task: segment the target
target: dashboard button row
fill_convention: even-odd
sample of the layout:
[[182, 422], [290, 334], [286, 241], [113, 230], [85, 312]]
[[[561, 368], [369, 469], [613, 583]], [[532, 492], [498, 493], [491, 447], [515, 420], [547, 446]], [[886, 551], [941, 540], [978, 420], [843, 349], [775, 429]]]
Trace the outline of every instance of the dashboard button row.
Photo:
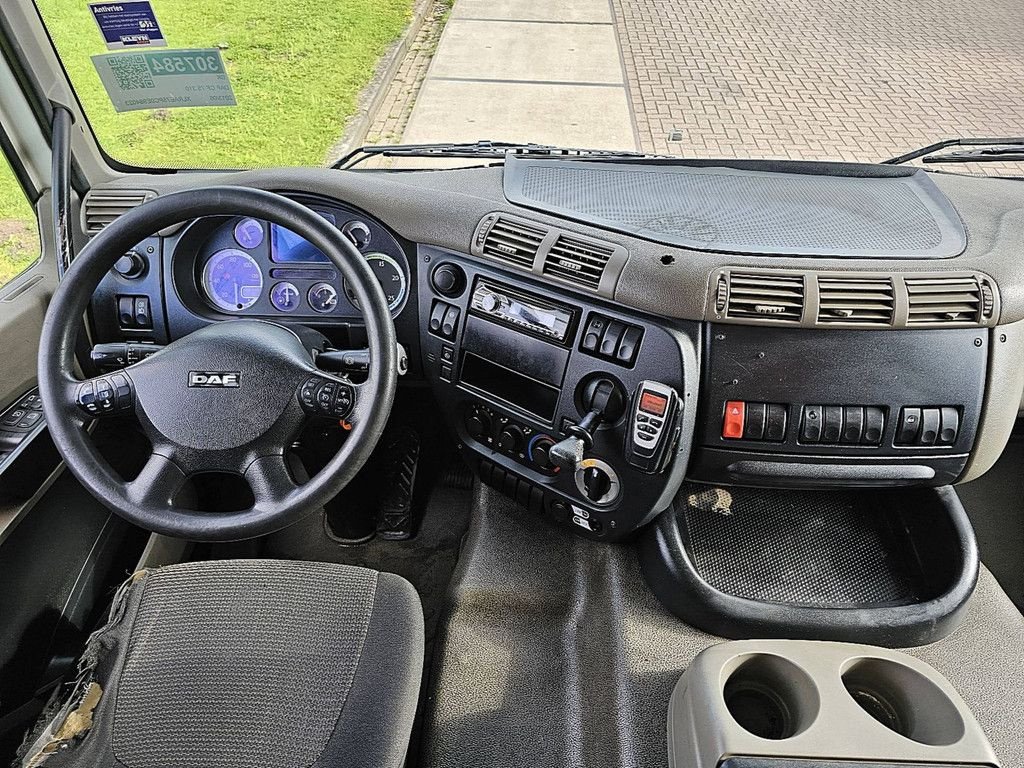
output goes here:
[[936, 445], [953, 445], [958, 437], [960, 425], [960, 409], [953, 406], [926, 407], [922, 406], [906, 406], [901, 409], [899, 422], [894, 443], [901, 446], [913, 445], [929, 446]]
[[728, 439], [739, 439], [759, 441], [780, 442], [784, 441], [786, 437], [788, 408], [786, 404], [736, 401], [728, 401], [725, 405], [723, 421], [722, 437]]
[[595, 312], [591, 312], [586, 323], [580, 348], [585, 353], [623, 365], [631, 367], [635, 362], [644, 331], [641, 327], [615, 320]]
[[449, 341], [454, 339], [457, 333], [460, 311], [458, 307], [436, 299], [432, 306], [428, 325], [431, 333]]
[[885, 429], [885, 410], [877, 406], [845, 405], [805, 405], [803, 408], [799, 441], [806, 444], [838, 444], [880, 446]]

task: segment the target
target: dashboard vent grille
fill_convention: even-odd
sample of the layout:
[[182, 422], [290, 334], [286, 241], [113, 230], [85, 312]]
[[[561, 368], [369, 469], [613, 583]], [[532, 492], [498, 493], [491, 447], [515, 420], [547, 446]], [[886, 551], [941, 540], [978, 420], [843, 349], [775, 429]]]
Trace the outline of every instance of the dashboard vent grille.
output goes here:
[[739, 273], [730, 273], [729, 278], [729, 287], [726, 317], [741, 319], [755, 319], [797, 323], [801, 320], [804, 301], [804, 286], [802, 276], [798, 275]]
[[982, 292], [977, 278], [973, 276], [938, 277], [906, 277], [905, 282], [908, 294], [908, 325], [933, 324], [974, 324], [982, 322]]
[[547, 253], [542, 273], [594, 289], [599, 288], [605, 268], [614, 252], [614, 247], [586, 241], [560, 234]]
[[528, 269], [532, 268], [534, 260], [547, 233], [545, 229], [539, 226], [533, 226], [520, 221], [511, 220], [503, 217], [498, 217], [488, 231], [482, 243], [482, 253], [487, 256]]
[[817, 277], [819, 296], [817, 320], [820, 324], [892, 325], [894, 317], [894, 293], [892, 279], [883, 277], [853, 277]]
[[119, 217], [155, 196], [154, 193], [145, 191], [91, 191], [86, 197], [84, 204], [84, 221], [86, 233], [90, 235], [96, 234]]

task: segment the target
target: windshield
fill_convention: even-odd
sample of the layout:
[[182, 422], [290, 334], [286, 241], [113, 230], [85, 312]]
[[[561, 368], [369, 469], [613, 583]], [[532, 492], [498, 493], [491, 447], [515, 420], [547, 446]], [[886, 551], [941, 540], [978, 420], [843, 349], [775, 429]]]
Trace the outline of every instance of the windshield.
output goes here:
[[[38, 0], [38, 6], [102, 147], [115, 159], [133, 165], [212, 168], [328, 164], [358, 144], [498, 140], [632, 151], [702, 158], [764, 158], [876, 162], [948, 137], [1024, 135], [1024, 69], [1021, 65], [1024, 7], [1017, 3], [909, 4], [884, 2], [740, 0], [726, 4], [701, 0], [577, 0], [565, 3], [478, 0], [426, 3], [413, 0], [280, 0], [262, 3], [192, 0], [89, 4], [76, 0]], [[944, 166], [946, 170], [1020, 174], [1020, 163]], [[141, 28], [123, 14], [144, 8]]]
[[[168, 107], [117, 112], [91, 57], [109, 53], [104, 38], [88, 4], [80, 0], [39, 0], [37, 5], [102, 148], [117, 161], [138, 166], [231, 168], [288, 165], [320, 165], [342, 134], [347, 119], [357, 112], [360, 90], [371, 80], [378, 62], [410, 21], [410, 0], [345, 0], [341, 2], [313, 2], [306, 0], [251, 2], [244, 0], [156, 0], [151, 4], [166, 46], [139, 46], [136, 50], [112, 49], [110, 56], [131, 60], [144, 52], [160, 65], [165, 58], [175, 67], [180, 59], [169, 52], [187, 49], [219, 51], [236, 102], [235, 106]], [[137, 3], [109, 3], [112, 7], [142, 5]]]

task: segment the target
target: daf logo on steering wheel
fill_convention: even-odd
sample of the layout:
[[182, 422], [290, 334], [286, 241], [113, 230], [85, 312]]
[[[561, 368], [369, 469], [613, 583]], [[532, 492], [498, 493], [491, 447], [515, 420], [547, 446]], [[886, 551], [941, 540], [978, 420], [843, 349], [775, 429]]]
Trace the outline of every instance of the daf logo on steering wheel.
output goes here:
[[188, 387], [223, 388], [237, 388], [239, 384], [240, 371], [190, 371], [188, 378]]

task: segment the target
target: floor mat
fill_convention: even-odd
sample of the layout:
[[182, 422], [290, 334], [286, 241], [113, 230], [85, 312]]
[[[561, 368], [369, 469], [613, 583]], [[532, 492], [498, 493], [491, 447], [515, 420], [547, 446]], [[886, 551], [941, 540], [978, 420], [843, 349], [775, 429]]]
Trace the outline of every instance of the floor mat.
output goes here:
[[[472, 522], [453, 585], [451, 607], [438, 648], [419, 764], [432, 768], [497, 768], [506, 766], [615, 768], [667, 766], [666, 717], [670, 692], [698, 652], [722, 640], [689, 627], [660, 606], [643, 581], [633, 547], [588, 541], [550, 524], [482, 486], [476, 490]], [[1006, 693], [1020, 688], [1020, 659], [1024, 651], [1024, 620], [984, 568], [963, 624], [943, 641], [909, 651], [942, 671], [971, 706], [1005, 766], [1024, 767], [1024, 701]]]
[[871, 508], [871, 498], [862, 493], [838, 491], [800, 491], [736, 488], [727, 489], [687, 483], [680, 495], [688, 547], [699, 575], [713, 587], [728, 594], [759, 601], [817, 606], [908, 605], [923, 599], [906, 564], [913, 559], [891, 522], [892, 517]]

